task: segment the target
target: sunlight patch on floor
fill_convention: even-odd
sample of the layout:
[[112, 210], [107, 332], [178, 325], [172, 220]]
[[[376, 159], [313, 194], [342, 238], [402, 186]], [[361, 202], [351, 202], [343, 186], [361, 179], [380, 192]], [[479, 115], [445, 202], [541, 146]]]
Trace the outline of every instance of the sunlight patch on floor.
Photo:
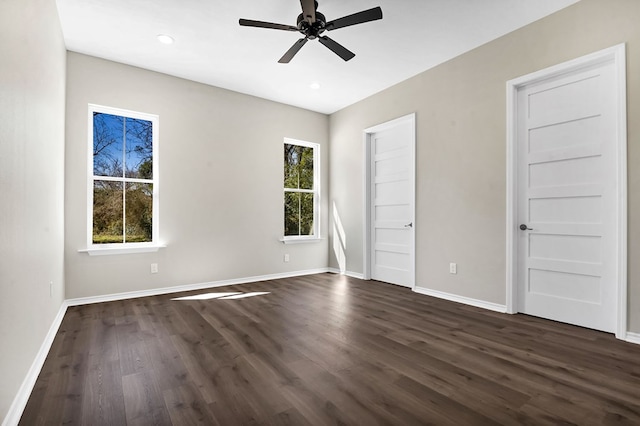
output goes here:
[[170, 299], [180, 301], [197, 300], [201, 300], [218, 299], [222, 300], [239, 299], [269, 294], [271, 292], [251, 292], [247, 293], [235, 292], [220, 292], [216, 293], [208, 293], [182, 297]]
[[221, 299], [226, 300], [235, 299], [239, 299], [257, 296], [269, 294], [269, 292], [251, 292], [249, 293], [248, 293], [233, 295], [220, 298]]

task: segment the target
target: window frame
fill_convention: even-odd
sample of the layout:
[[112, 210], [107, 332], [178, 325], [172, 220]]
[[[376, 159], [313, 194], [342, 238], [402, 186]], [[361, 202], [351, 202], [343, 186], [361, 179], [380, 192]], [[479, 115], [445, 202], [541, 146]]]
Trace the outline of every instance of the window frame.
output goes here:
[[[301, 146], [313, 149], [313, 190], [307, 190], [295, 188], [287, 189], [284, 185], [284, 174], [282, 177], [283, 193], [282, 204], [283, 208], [282, 227], [283, 238], [280, 240], [285, 243], [292, 243], [313, 242], [321, 240], [320, 213], [320, 190], [321, 184], [320, 165], [320, 144], [311, 142], [288, 138], [284, 138], [283, 147], [288, 144]], [[286, 192], [290, 192], [313, 193], [314, 208], [313, 215], [313, 235], [294, 235], [288, 236], [284, 235], [284, 221], [285, 223], [284, 210], [285, 196]], [[284, 170], [284, 161], [281, 169]]]
[[[159, 119], [158, 115], [93, 104], [89, 104], [88, 108], [87, 145], [87, 218], [86, 237], [87, 249], [79, 251], [94, 255], [119, 254], [153, 252], [164, 246], [159, 241]], [[97, 244], [93, 243], [93, 220], [94, 184], [95, 180], [105, 180], [123, 182], [123, 188], [126, 182], [151, 183], [153, 188], [152, 193], [152, 242], [129, 242]], [[124, 177], [109, 177], [109, 179], [100, 179], [105, 177], [94, 175], [94, 158], [93, 154], [94, 146], [93, 133], [94, 113], [101, 113], [148, 121], [152, 122], [152, 157], [153, 179], [141, 179]]]

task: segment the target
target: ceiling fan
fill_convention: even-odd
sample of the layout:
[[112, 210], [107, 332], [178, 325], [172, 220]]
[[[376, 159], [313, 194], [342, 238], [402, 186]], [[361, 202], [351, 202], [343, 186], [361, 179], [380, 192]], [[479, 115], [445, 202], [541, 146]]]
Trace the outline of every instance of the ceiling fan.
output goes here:
[[347, 62], [356, 55], [329, 37], [322, 35], [324, 32], [381, 19], [383, 17], [381, 8], [377, 7], [340, 18], [327, 22], [325, 16], [321, 13], [317, 11], [318, 6], [318, 2], [313, 0], [300, 0], [302, 8], [302, 12], [297, 19], [297, 26], [281, 24], [245, 19], [239, 19], [239, 25], [246, 26], [300, 32], [304, 37], [300, 39], [280, 58], [279, 63], [289, 63], [302, 47], [310, 40], [316, 39]]

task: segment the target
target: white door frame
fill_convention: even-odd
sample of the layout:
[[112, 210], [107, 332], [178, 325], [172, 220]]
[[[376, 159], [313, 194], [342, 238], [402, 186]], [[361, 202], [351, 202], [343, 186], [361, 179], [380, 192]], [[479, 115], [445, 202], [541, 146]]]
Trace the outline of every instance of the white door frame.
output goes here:
[[613, 62], [616, 69], [617, 102], [616, 121], [617, 136], [615, 141], [616, 161], [616, 205], [611, 207], [616, 209], [617, 265], [616, 269], [617, 309], [616, 338], [625, 340], [627, 336], [627, 187], [627, 133], [626, 110], [626, 66], [625, 43], [601, 51], [514, 79], [507, 82], [507, 204], [506, 220], [506, 300], [508, 313], [517, 313], [517, 262], [518, 258], [517, 247], [518, 230], [516, 230], [518, 213], [517, 204], [518, 199], [517, 170], [518, 161], [517, 130], [517, 100], [518, 90], [522, 87], [575, 71], [599, 65], [604, 63]]
[[412, 232], [412, 256], [410, 260], [410, 274], [411, 288], [415, 289], [415, 232], [416, 228], [415, 211], [415, 197], [416, 169], [415, 165], [416, 157], [416, 125], [415, 112], [369, 128], [363, 130], [364, 146], [364, 175], [363, 190], [364, 194], [363, 205], [363, 277], [366, 281], [371, 279], [371, 212], [371, 138], [372, 134], [389, 129], [401, 123], [409, 122], [412, 130], [410, 145], [410, 150], [413, 162], [409, 175], [410, 180], [414, 183], [414, 190], [411, 195], [413, 198], [413, 211], [411, 212], [414, 219], [410, 232]]

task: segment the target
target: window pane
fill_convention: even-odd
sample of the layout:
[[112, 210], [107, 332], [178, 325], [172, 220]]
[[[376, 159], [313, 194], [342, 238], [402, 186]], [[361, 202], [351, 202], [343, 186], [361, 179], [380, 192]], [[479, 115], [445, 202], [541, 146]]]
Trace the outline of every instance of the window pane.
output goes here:
[[139, 183], [126, 183], [126, 192], [125, 196], [126, 206], [126, 242], [151, 242], [152, 238], [153, 188], [153, 184]]
[[152, 158], [153, 160], [152, 131], [152, 122], [140, 119], [126, 118], [126, 141], [125, 145], [126, 157], [126, 176], [129, 177], [143, 179], [153, 179]]
[[314, 178], [313, 169], [313, 163], [314, 159], [313, 148], [307, 147], [297, 147], [300, 148], [300, 154], [299, 173], [300, 179], [299, 188], [312, 190], [314, 185], [313, 178]]
[[300, 193], [289, 192], [285, 192], [285, 206], [284, 204], [285, 228], [284, 235], [287, 236], [300, 235], [299, 215], [300, 209]]
[[289, 144], [284, 144], [284, 188], [298, 188], [298, 184], [299, 178], [298, 174], [299, 170], [298, 165], [299, 161], [299, 154], [297, 150], [300, 146]]
[[313, 189], [313, 148], [290, 144], [284, 144], [284, 187], [294, 189]]
[[92, 239], [94, 244], [115, 243], [123, 243], [123, 184], [120, 182], [113, 182], [96, 180], [94, 183], [93, 206], [93, 234]]
[[313, 225], [314, 207], [314, 194], [308, 193], [301, 193], [300, 224], [300, 235], [313, 235], [314, 233]]
[[94, 175], [99, 176], [106, 176], [123, 177], [123, 163], [124, 117], [97, 112], [93, 112], [93, 163]]

